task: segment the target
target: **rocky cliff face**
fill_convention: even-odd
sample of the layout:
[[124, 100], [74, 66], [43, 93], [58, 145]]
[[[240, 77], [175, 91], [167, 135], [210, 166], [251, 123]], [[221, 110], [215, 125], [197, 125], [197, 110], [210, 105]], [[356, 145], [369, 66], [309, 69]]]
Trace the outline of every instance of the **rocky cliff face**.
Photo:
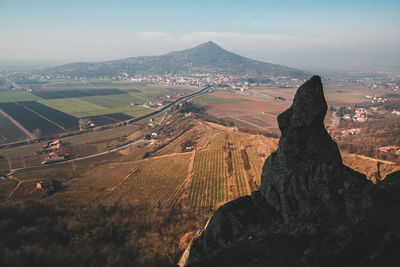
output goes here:
[[[278, 116], [278, 123], [282, 134], [278, 150], [270, 155], [263, 167], [261, 188], [250, 196], [240, 198], [224, 205], [216, 211], [204, 229], [197, 234], [179, 261], [179, 266], [205, 266], [221, 264], [235, 266], [312, 266], [344, 264], [352, 266], [381, 264], [386, 258], [387, 246], [400, 245], [400, 208], [394, 202], [400, 199], [400, 173], [393, 174], [377, 185], [371, 184], [363, 175], [344, 166], [337, 146], [325, 129], [323, 122], [327, 109], [320, 77], [314, 76], [298, 89], [291, 107]], [[400, 264], [400, 257], [394, 252], [390, 260]]]

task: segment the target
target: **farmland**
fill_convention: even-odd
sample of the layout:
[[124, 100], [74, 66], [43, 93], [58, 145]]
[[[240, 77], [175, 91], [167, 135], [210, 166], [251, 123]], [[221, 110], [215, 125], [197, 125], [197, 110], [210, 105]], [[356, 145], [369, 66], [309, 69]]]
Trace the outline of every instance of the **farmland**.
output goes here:
[[107, 114], [103, 115], [91, 116], [90, 119], [96, 125], [104, 125], [111, 124], [126, 120], [133, 118], [134, 117], [121, 113], [115, 113], [111, 114]]
[[152, 99], [147, 97], [146, 98], [145, 100], [143, 97], [137, 96], [133, 94], [119, 94], [117, 95], [99, 96], [87, 97], [79, 98], [82, 100], [89, 103], [101, 106], [107, 108], [113, 108], [130, 105], [131, 103], [136, 104], [143, 104], [147, 102], [147, 99]]
[[103, 113], [103, 114], [107, 113], [107, 109], [103, 107], [93, 104], [84, 101], [78, 98], [65, 98], [63, 99], [41, 100], [39, 102], [52, 108], [71, 115], [75, 117], [83, 117], [87, 114], [94, 113]]
[[188, 200], [189, 204], [195, 207], [214, 207], [220, 203], [230, 200], [228, 185], [228, 168], [225, 159], [224, 147], [226, 144], [226, 133], [221, 133], [216, 135], [206, 147], [198, 150], [196, 153]]
[[[124, 113], [131, 116], [136, 117], [146, 114], [152, 111], [152, 109], [141, 106], [135, 106], [131, 107], [126, 105], [109, 108], [95, 104], [87, 102], [79, 98], [65, 98], [63, 99], [59, 99], [45, 100], [39, 101], [43, 104], [78, 118], [82, 118], [107, 114], [118, 113]], [[115, 105], [115, 101], [114, 104], [109, 105]]]
[[4, 115], [0, 113], [0, 126], [1, 124], [0, 131], [0, 144], [14, 142], [28, 137], [27, 135], [11, 122], [8, 118], [4, 117]]
[[16, 102], [31, 101], [35, 101], [41, 99], [33, 94], [26, 92], [13, 92], [7, 91], [9, 92], [0, 92], [0, 103]]
[[180, 88], [176, 89], [165, 87], [157, 87], [141, 84], [137, 87], [134, 83], [121, 81], [116, 82], [95, 80], [91, 81], [68, 81], [58, 80], [47, 82], [24, 82], [18, 86], [18, 89], [0, 92], [0, 104], [7, 118], [0, 118], [4, 125], [9, 125], [0, 132], [0, 143], [4, 144], [21, 141], [25, 141], [26, 137], [31, 139], [47, 137], [78, 130], [80, 130], [79, 119], [89, 119], [96, 127], [116, 123], [145, 115], [162, 105], [166, 105], [184, 93], [192, 93], [194, 88]]
[[93, 96], [115, 95], [118, 94], [126, 94], [126, 92], [122, 90], [116, 89], [80, 89], [78, 90], [71, 89], [67, 90], [56, 90], [48, 91], [50, 90], [43, 91], [45, 90], [39, 91], [33, 91], [33, 94], [43, 99], [49, 99], [70, 98], [75, 98]]
[[77, 130], [79, 129], [78, 125], [78, 119], [72, 116], [49, 107], [40, 103], [34, 101], [31, 101], [27, 102], [22, 102], [21, 105], [22, 105], [27, 109], [46, 118], [60, 126], [66, 130]]
[[61, 127], [38, 114], [33, 112], [26, 108], [25, 108], [23, 104], [19, 103], [0, 103], [0, 108], [5, 112], [16, 120], [25, 128], [32, 133], [38, 129], [40, 132], [37, 133], [37, 137], [44, 136], [54, 135], [60, 133], [64, 131]]
[[140, 89], [144, 94], [149, 95], [158, 95], [163, 94], [169, 92], [166, 89], [162, 88], [153, 87], [150, 87], [146, 88]]
[[241, 98], [224, 98], [213, 95], [202, 95], [193, 100], [194, 103], [207, 104], [215, 104], [230, 103], [249, 102], [252, 100]]
[[[180, 136], [180, 130], [171, 131], [164, 129], [173, 141], [164, 149], [158, 150], [154, 156], [144, 159], [135, 155], [144, 151], [153, 151], [159, 144], [152, 142], [148, 142], [144, 145], [138, 145], [125, 149], [119, 153], [114, 153], [87, 160], [43, 167], [25, 171], [19, 171], [14, 175], [20, 180], [53, 179], [63, 184], [63, 190], [53, 195], [48, 199], [70, 203], [79, 203], [92, 202], [105, 205], [122, 204], [146, 204], [151, 206], [172, 207], [183, 204], [201, 210], [216, 207], [239, 196], [250, 194], [256, 187], [252, 185], [254, 176], [260, 174], [260, 164], [276, 144], [269, 138], [242, 133], [225, 127], [210, 123], [199, 122], [193, 124], [193, 128]], [[182, 143], [186, 140], [193, 140], [194, 150], [187, 152], [181, 152]], [[169, 127], [176, 128], [180, 125], [173, 115], [165, 123]], [[245, 168], [246, 164], [242, 154], [244, 146], [247, 151], [250, 168]], [[257, 142], [261, 139], [268, 148], [260, 146], [253, 148], [254, 144], [261, 144]], [[75, 147], [80, 149], [88, 147], [88, 143]], [[173, 134], [178, 134], [179, 138], [174, 138]], [[76, 154], [72, 145], [72, 154]], [[231, 151], [231, 157], [227, 151]]]
[[144, 160], [132, 162], [118, 163], [112, 163], [100, 166], [80, 176], [65, 183], [66, 192], [60, 193], [60, 198], [67, 199], [72, 197], [75, 198], [80, 195], [85, 199], [91, 199], [99, 203], [110, 205], [115, 203], [126, 204], [141, 204], [145, 203], [154, 206], [160, 205], [164, 207], [169, 207], [180, 203], [182, 195], [184, 191], [184, 183], [187, 176], [188, 167], [187, 164], [190, 158], [191, 154], [181, 154], [181, 155], [162, 157], [149, 160]]
[[[197, 151], [193, 168], [193, 173], [189, 193], [188, 202], [193, 206], [198, 208], [207, 207], [214, 207], [240, 196], [248, 195], [260, 185], [260, 178], [262, 165], [265, 158], [276, 148], [276, 143], [272, 139], [261, 136], [245, 134], [237, 131], [228, 131], [215, 134], [208, 144]], [[242, 156], [244, 150], [246, 151], [247, 159]]]

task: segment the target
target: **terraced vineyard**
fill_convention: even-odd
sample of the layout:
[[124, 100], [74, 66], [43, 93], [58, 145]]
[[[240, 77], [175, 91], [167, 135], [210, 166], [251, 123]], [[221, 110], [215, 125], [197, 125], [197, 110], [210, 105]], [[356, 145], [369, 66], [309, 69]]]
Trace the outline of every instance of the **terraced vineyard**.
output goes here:
[[[188, 204], [197, 208], [214, 207], [241, 196], [248, 195], [260, 185], [260, 180], [262, 165], [265, 159], [275, 148], [275, 146], [267, 147], [265, 143], [267, 139], [266, 137], [250, 135], [234, 131], [228, 132], [221, 132], [212, 137], [210, 141], [207, 145], [196, 152], [191, 182], [188, 194]], [[247, 155], [245, 159], [243, 155]]]
[[187, 174], [191, 153], [153, 159], [150, 161], [145, 160], [132, 165], [133, 168], [136, 168], [134, 172], [129, 175], [122, 183], [109, 192], [103, 201], [105, 204], [114, 203], [128, 203], [145, 202], [151, 205], [160, 205], [164, 207], [172, 206], [178, 203], [180, 200], [184, 191], [184, 184]]
[[196, 207], [213, 207], [222, 202], [228, 201], [230, 199], [228, 193], [228, 169], [225, 162], [224, 155], [224, 148], [226, 144], [226, 133], [219, 133], [214, 137], [206, 147], [199, 150], [196, 153], [191, 184], [189, 191], [188, 203]]
[[80, 178], [72, 183], [71, 184], [70, 190], [76, 190], [84, 188], [91, 190], [111, 190], [120, 183], [124, 181], [129, 175], [133, 173], [136, 168], [137, 168], [135, 163], [112, 163], [110, 164], [102, 165], [86, 173], [83, 178]]
[[250, 135], [242, 133], [237, 133], [239, 141], [240, 141], [248, 156], [249, 161], [250, 165], [250, 169], [247, 172], [248, 176], [253, 179], [253, 181], [257, 187], [261, 184], [261, 175], [262, 169], [264, 162], [268, 155], [276, 149], [276, 145], [268, 138], [262, 136], [258, 136]]
[[185, 185], [191, 153], [167, 156], [148, 160], [142, 160], [130, 162], [118, 163], [113, 163], [102, 165], [86, 173], [82, 176], [71, 180], [66, 183], [66, 191], [61, 193], [65, 198], [82, 199], [85, 201], [94, 201], [105, 205], [124, 204], [134, 204], [139, 203], [154, 206], [170, 207], [180, 203], [182, 197], [184, 192]]

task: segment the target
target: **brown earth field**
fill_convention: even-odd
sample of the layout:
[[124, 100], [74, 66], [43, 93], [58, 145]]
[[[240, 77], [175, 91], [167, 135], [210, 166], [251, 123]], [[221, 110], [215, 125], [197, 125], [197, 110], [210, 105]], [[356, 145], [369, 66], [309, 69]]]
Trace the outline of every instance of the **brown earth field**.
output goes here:
[[[267, 99], [248, 95], [243, 95], [233, 92], [228, 91], [224, 92], [218, 91], [211, 94], [212, 95], [220, 98], [229, 99], [233, 99], [237, 98], [251, 100], [247, 102], [224, 103], [216, 104], [207, 104], [207, 113], [227, 121], [231, 121], [240, 127], [249, 128], [255, 128], [272, 131], [273, 132], [278, 132], [278, 126], [276, 117], [290, 106], [295, 91], [292, 89], [282, 89], [278, 88], [274, 89], [262, 89], [257, 88], [256, 92], [271, 97]], [[328, 112], [325, 122], [326, 125], [330, 125], [332, 121], [332, 116], [331, 112]], [[285, 100], [276, 100], [271, 96], [280, 96], [285, 98]]]

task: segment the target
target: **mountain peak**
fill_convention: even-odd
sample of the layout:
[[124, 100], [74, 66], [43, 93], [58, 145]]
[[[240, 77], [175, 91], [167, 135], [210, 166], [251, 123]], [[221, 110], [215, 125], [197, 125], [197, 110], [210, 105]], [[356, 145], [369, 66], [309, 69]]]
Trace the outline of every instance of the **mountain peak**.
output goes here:
[[215, 57], [213, 58], [220, 56], [221, 54], [240, 57], [240, 56], [234, 54], [224, 49], [215, 43], [211, 41], [208, 41], [192, 48], [187, 49], [185, 50], [168, 53], [168, 55], [175, 55], [177, 54], [189, 56], [197, 56], [209, 58], [210, 57]]
[[213, 41], [209, 41], [204, 43], [203, 43], [193, 48], [193, 49], [200, 48], [216, 49], [220, 49], [224, 50], [224, 49], [214, 42]]

